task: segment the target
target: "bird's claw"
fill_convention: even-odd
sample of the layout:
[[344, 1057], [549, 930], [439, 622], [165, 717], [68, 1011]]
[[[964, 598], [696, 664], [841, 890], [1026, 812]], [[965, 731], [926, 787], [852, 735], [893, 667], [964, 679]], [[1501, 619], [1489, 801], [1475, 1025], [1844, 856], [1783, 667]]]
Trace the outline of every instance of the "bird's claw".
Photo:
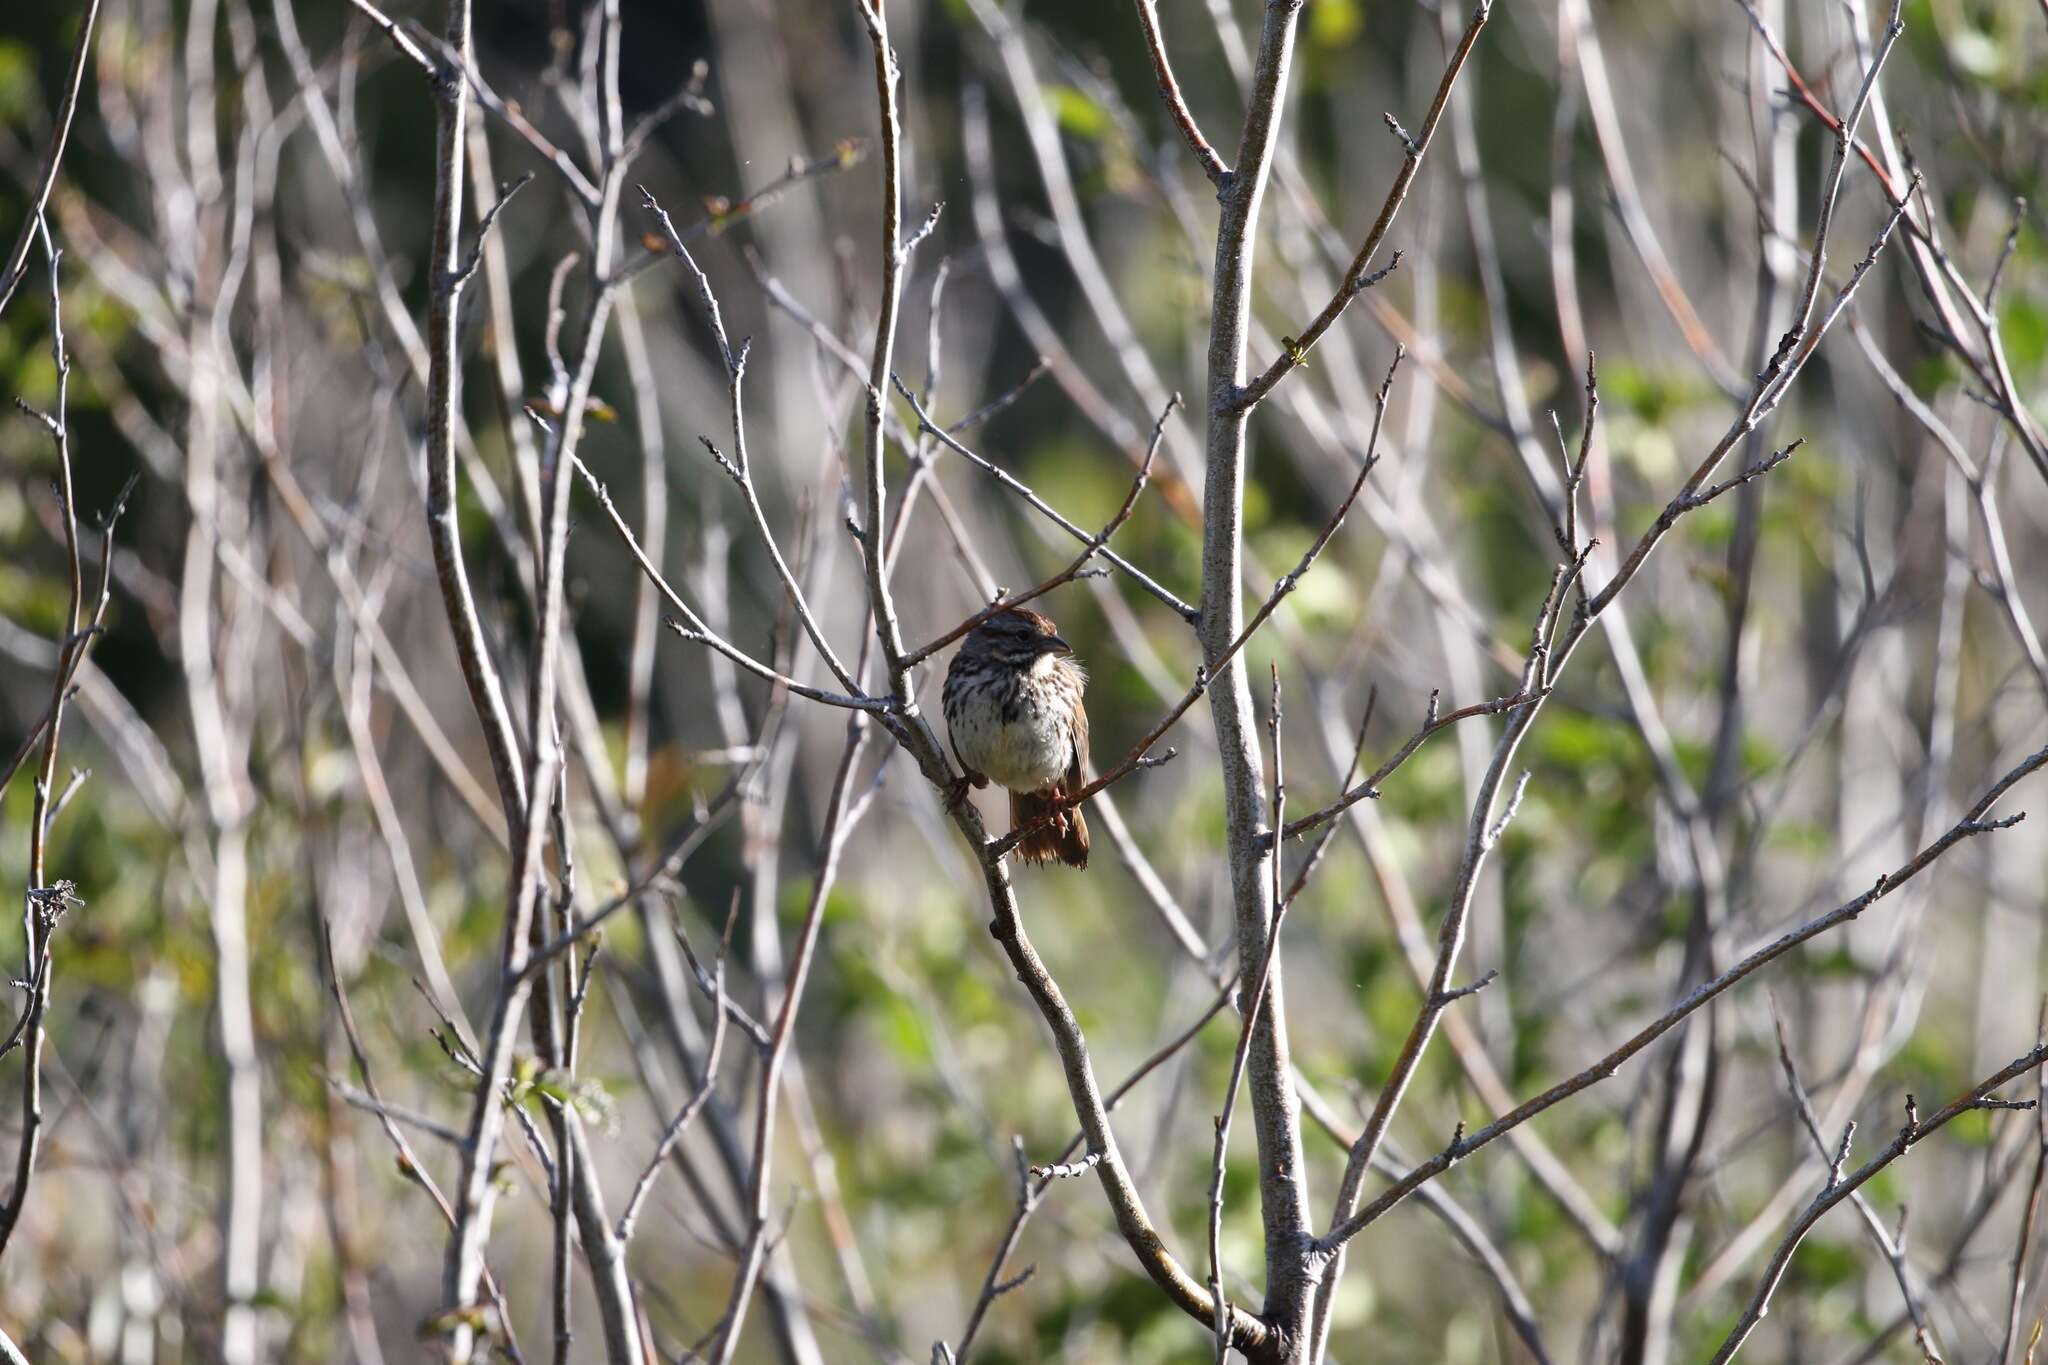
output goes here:
[[948, 789], [946, 799], [946, 809], [950, 812], [957, 809], [966, 799], [970, 787], [985, 787], [988, 783], [988, 779], [980, 773], [965, 769], [953, 780]]

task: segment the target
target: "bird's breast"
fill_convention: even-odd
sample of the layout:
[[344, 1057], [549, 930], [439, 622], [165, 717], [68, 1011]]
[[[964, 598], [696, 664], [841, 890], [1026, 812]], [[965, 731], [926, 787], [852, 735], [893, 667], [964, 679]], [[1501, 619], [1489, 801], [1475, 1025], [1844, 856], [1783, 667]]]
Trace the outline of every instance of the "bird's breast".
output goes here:
[[957, 688], [947, 699], [946, 711], [951, 735], [961, 761], [1007, 789], [1022, 792], [1041, 792], [1065, 775], [1073, 750], [1071, 704], [1056, 688], [991, 682], [987, 685]]

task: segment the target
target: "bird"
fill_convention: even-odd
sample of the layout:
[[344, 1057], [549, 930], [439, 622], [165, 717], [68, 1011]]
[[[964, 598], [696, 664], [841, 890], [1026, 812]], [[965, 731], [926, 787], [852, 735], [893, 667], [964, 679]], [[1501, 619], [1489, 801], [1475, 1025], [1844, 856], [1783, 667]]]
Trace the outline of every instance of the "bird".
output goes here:
[[1025, 863], [1057, 862], [1080, 870], [1088, 866], [1089, 833], [1080, 808], [1056, 806], [1082, 788], [1088, 757], [1088, 719], [1082, 700], [1087, 674], [1050, 618], [1018, 606], [992, 616], [968, 633], [949, 667], [941, 698], [954, 754], [964, 773], [953, 799], [964, 799], [967, 786], [982, 787], [993, 781], [1010, 792], [1012, 830], [1030, 830], [1015, 849]]

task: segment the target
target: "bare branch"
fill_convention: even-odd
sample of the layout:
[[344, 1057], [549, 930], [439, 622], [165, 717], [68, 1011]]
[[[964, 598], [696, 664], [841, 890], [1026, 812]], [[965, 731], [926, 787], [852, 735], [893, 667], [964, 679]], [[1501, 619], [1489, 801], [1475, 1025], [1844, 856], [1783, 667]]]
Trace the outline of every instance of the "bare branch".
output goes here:
[[1170, 117], [1211, 182], [1220, 189], [1224, 187], [1230, 172], [1200, 130], [1186, 103], [1173, 73], [1161, 30], [1155, 0], [1135, 0], [1140, 25], [1152, 63], [1160, 96]]
[[[1248, 409], [1264, 399], [1289, 371], [1304, 363], [1317, 340], [1335, 323], [1356, 296], [1380, 280], [1386, 272], [1371, 272], [1372, 262], [1408, 194], [1462, 70], [1490, 16], [1492, 0], [1479, 0], [1466, 30], [1450, 58], [1429, 111], [1419, 132], [1411, 138], [1389, 114], [1387, 120], [1407, 154], [1378, 216], [1328, 304], [1257, 378], [1237, 390], [1231, 397], [1236, 406]], [[1398, 255], [1386, 270], [1398, 264]]]
[[648, 1159], [620, 1215], [616, 1235], [620, 1244], [630, 1244], [640, 1211], [651, 1192], [660, 1171], [692, 1122], [711, 1098], [724, 1043], [728, 1015], [726, 985], [725, 955], [722, 949], [713, 971], [713, 1034], [704, 1056], [702, 1081], [667, 1126]]
[[[1833, 1173], [1828, 1184], [1790, 1228], [1773, 1255], [1746, 1310], [1714, 1356], [1711, 1365], [1722, 1365], [1732, 1359], [1769, 1310], [1769, 1303], [1802, 1239], [1827, 1212], [1853, 1195], [1873, 1177], [1919, 1143], [1962, 1114], [1981, 1109], [2032, 1109], [2035, 1101], [2009, 1101], [1993, 1098], [1990, 1092], [2048, 1062], [2048, 1044], [2041, 1045], [1980, 1082], [1945, 1107], [1924, 1119], [1918, 1117], [1911, 1095], [1907, 1101], [1907, 1121], [1889, 1146], [1846, 1178]], [[1843, 1158], [1837, 1156], [1835, 1165], [1838, 1170]]]
[[711, 630], [700, 615], [687, 604], [647, 558], [629, 524], [618, 511], [605, 487], [579, 458], [574, 465], [648, 579], [680, 619], [670, 619], [667, 624], [680, 638], [709, 646], [750, 673], [788, 689], [793, 694], [829, 705], [859, 710], [886, 711], [894, 705], [891, 699], [857, 694], [832, 693], [799, 682], [739, 649]]
[[1079, 577], [1116, 532], [1129, 519], [1149, 479], [1168, 416], [1182, 401], [1176, 393], [1155, 424], [1144, 461], [1118, 510], [1099, 532], [1088, 540], [1082, 551], [1067, 567], [1022, 593], [1004, 595], [941, 636], [906, 655], [903, 661], [906, 667], [914, 666], [994, 617], [1041, 596]]
[[958, 440], [949, 429], [937, 424], [900, 378], [892, 374], [890, 378], [917, 418], [918, 431], [936, 438], [947, 448], [960, 455], [1003, 487], [1023, 498], [1028, 504], [1085, 546], [1092, 546], [1091, 557], [1096, 554], [1115, 566], [1134, 582], [1186, 620], [1194, 621], [1196, 610], [1117, 553], [1094, 543], [1094, 537], [1060, 513], [1026, 485]]
[[41, 172], [13, 244], [0, 270], [0, 314], [4, 312], [25, 273], [30, 251], [35, 242], [60, 169], [77, 109], [85, 70], [90, 55], [100, 0], [86, 0], [62, 97], [53, 117], [50, 140], [44, 154]]
[[[1275, 911], [1258, 972], [1240, 1003], [1242, 1023], [1229, 1074], [1222, 1111], [1214, 1122], [1215, 1138], [1209, 1194], [1208, 1244], [1210, 1260], [1210, 1291], [1215, 1300], [1215, 1360], [1223, 1365], [1231, 1343], [1228, 1301], [1223, 1287], [1221, 1251], [1221, 1228], [1226, 1160], [1231, 1121], [1241, 1081], [1266, 998], [1283, 925], [1290, 902], [1281, 896], [1282, 860], [1277, 851], [1268, 857], [1272, 880], [1271, 893]], [[1282, 737], [1282, 693], [1277, 664], [1271, 666], [1271, 686], [1268, 728], [1273, 757], [1272, 810], [1270, 824], [1277, 829], [1284, 825], [1285, 789]]]
[[1612, 1076], [1623, 1064], [1709, 1002], [1796, 947], [1851, 920], [1916, 877], [1956, 844], [1976, 835], [2011, 827], [2023, 816], [1984, 819], [1993, 806], [2020, 781], [2048, 764], [2048, 747], [2023, 759], [1990, 787], [1955, 825], [1895, 870], [1879, 878], [1869, 890], [1756, 949], [1713, 978], [1699, 985], [1669, 1011], [1592, 1065], [1461, 1140], [1455, 1147], [1420, 1165], [1353, 1216], [1333, 1226], [1321, 1244], [1333, 1251], [1445, 1169], [1549, 1108]]
[[[1188, 692], [1121, 761], [1093, 781], [1055, 803], [1053, 811], [992, 845], [997, 857], [1015, 847], [1025, 835], [1058, 818], [1059, 812], [1072, 808], [1146, 764], [1149, 751], [1210, 688], [1211, 679], [1230, 666], [1253, 636], [1262, 628], [1303, 579], [1342, 524], [1378, 459], [1377, 442], [1385, 410], [1385, 401], [1402, 354], [1399, 348], [1381, 387], [1371, 436], [1350, 489], [1306, 550], [1294, 569], [1277, 581], [1271, 593], [1240, 631], [1198, 673]], [[1263, 830], [1252, 836], [1261, 849], [1271, 846], [1271, 833]]]
[[[1923, 1357], [1936, 1362], [1941, 1361], [1918, 1296], [1911, 1285], [1910, 1271], [1903, 1249], [1903, 1209], [1899, 1239], [1894, 1239], [1860, 1190], [1850, 1196], [1898, 1283], [1908, 1311], [1914, 1322]], [[1841, 1184], [1854, 1122], [1847, 1124], [1840, 1146], [1831, 1158], [1819, 1122], [1792, 1060], [1790, 1042], [1774, 996], [1771, 1003], [1780, 1064], [1802, 1121], [1821, 1159], [1829, 1163], [1826, 1190], [1832, 1190]]]

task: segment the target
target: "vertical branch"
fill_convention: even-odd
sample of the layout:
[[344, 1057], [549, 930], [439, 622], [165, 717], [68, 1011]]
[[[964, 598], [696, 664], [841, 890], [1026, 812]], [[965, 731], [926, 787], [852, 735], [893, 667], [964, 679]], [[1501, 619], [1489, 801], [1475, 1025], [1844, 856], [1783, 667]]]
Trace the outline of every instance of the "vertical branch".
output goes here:
[[[2048, 1073], [2037, 1074], [2037, 1098], [2033, 1123], [2035, 1143], [2034, 1163], [2013, 1253], [2007, 1315], [2001, 1349], [1997, 1358], [2000, 1365], [2011, 1365], [2018, 1342], [2027, 1288], [2027, 1269], [2034, 1250], [2035, 1233], [2042, 1203], [2044, 1176], [2048, 1176]], [[2048, 1045], [2048, 999], [2044, 999], [2037, 1021], [2037, 1046]], [[1921, 1317], [1909, 1296], [1908, 1307], [1919, 1327]]]
[[[722, 1333], [712, 1359], [715, 1365], [730, 1365], [742, 1334], [747, 1308], [769, 1252], [772, 1159], [783, 1068], [792, 1053], [795, 1024], [820, 933], [825, 906], [836, 879], [840, 859], [860, 810], [851, 807], [853, 780], [868, 732], [865, 717], [856, 711], [849, 715], [847, 740], [833, 784], [822, 837], [822, 857], [784, 986], [783, 996], [762, 1070], [757, 1103], [748, 1235], [742, 1254], [741, 1269], [733, 1284]], [[757, 907], [757, 913], [775, 913], [772, 907]]]
[[[576, 1116], [566, 1098], [546, 1106], [555, 1159], [552, 1187], [548, 1190], [552, 1223], [551, 1301], [555, 1365], [570, 1365], [573, 1347], [573, 1208], [576, 1183], [594, 1178], [594, 1172], [580, 1168], [569, 1130]], [[569, 951], [536, 974], [534, 1005], [530, 1012], [530, 1025], [536, 1053], [567, 1089], [573, 1087], [573, 1065], [566, 1003], [574, 999], [577, 956]], [[567, 782], [556, 782], [551, 797], [550, 821], [561, 870], [559, 892], [552, 897], [554, 916], [535, 914], [529, 927], [528, 944], [536, 949], [568, 924], [575, 894], [575, 874], [567, 808]], [[560, 748], [559, 725], [550, 737], [557, 752]]]
[[[666, 560], [668, 517], [667, 469], [662, 409], [639, 310], [630, 290], [621, 293], [618, 305], [621, 345], [634, 398], [634, 422], [642, 457], [642, 511], [641, 544], [652, 561], [658, 565]], [[646, 789], [651, 721], [650, 710], [655, 649], [660, 623], [654, 587], [643, 576], [637, 584], [629, 658], [621, 792], [629, 818], [637, 826]]]
[[460, 250], [469, 87], [461, 74], [471, 55], [471, 0], [448, 0], [446, 38], [455, 63], [436, 72], [437, 132], [436, 177], [430, 268], [428, 335], [427, 527], [440, 591], [465, 683], [480, 721], [508, 823], [516, 830], [526, 803], [511, 719], [496, 668], [488, 653], [461, 549], [456, 486], [456, 438], [460, 420], [461, 361], [458, 332], [458, 307], [465, 280]]
[[227, 1139], [221, 1154], [225, 1318], [221, 1352], [229, 1365], [251, 1365], [260, 1355], [251, 1300], [259, 1289], [261, 1221], [264, 1192], [261, 1074], [254, 1033], [247, 918], [248, 867], [248, 741], [223, 692], [234, 671], [221, 669], [230, 645], [222, 638], [228, 593], [215, 578], [230, 517], [220, 459], [228, 443], [220, 426], [227, 378], [213, 357], [210, 320], [195, 308], [186, 346], [192, 362], [187, 384], [189, 412], [184, 483], [192, 518], [186, 540], [178, 613], [180, 651], [212, 845], [212, 877], [203, 891], [216, 956], [215, 987], [218, 1035], [227, 1081]]
[[883, 0], [858, 0], [873, 50], [876, 91], [880, 114], [882, 185], [882, 288], [866, 394], [863, 436], [864, 468], [861, 537], [871, 609], [891, 694], [914, 712], [909, 673], [901, 663], [904, 650], [887, 578], [884, 420], [901, 295], [905, 253], [902, 239], [901, 144], [902, 132], [897, 97], [899, 70], [889, 36]]
[[[1228, 1137], [1240, 1083], [1262, 1011], [1277, 954], [1281, 922], [1292, 899], [1281, 896], [1282, 861], [1277, 850], [1269, 858], [1272, 903], [1277, 906], [1257, 974], [1241, 1003], [1243, 1021], [1230, 1070], [1222, 1112], [1215, 1121], [1215, 1141], [1209, 1197], [1209, 1222], [1210, 1290], [1215, 1300], [1215, 1358], [1218, 1365], [1223, 1365], [1231, 1343], [1228, 1301], [1223, 1287], [1220, 1242], [1224, 1182]], [[1281, 689], [1277, 665], [1272, 665], [1269, 735], [1273, 750], [1272, 829], [1284, 827], [1285, 791], [1281, 726], [1282, 722]]]
[[[527, 969], [535, 938], [546, 938], [537, 916], [546, 834], [564, 764], [557, 705], [568, 664], [563, 649], [568, 508], [578, 447], [617, 283], [612, 276], [616, 212], [624, 167], [615, 51], [620, 37], [616, 3], [607, 0], [596, 35], [604, 131], [600, 148], [605, 168], [593, 214], [586, 309], [573, 373], [563, 386], [560, 424], [548, 429], [538, 471], [541, 500], [535, 628], [537, 655], [530, 674], [525, 751], [531, 768], [519, 774], [503, 700], [487, 670], [464, 668], [497, 765], [501, 752], [511, 770], [499, 772], [502, 795], [522, 806], [507, 896], [498, 997], [485, 1041], [464, 1152], [464, 1170], [444, 1273], [444, 1291], [458, 1318], [449, 1342], [451, 1359], [468, 1360], [476, 1342], [463, 1310], [476, 1295], [490, 1223], [492, 1157], [503, 1125], [501, 1095], [528, 998], [538, 985], [543, 997], [532, 1021], [536, 1043], [545, 1054], [568, 1058], [558, 999], [576, 999], [573, 972], [557, 979]], [[565, 1105], [556, 1115], [557, 1158], [596, 1287], [608, 1360], [638, 1365], [642, 1344], [621, 1245], [612, 1231], [579, 1115]], [[437, 189], [435, 310], [430, 317], [431, 396], [440, 401], [431, 416], [437, 440], [455, 424], [458, 356], [453, 347], [454, 304], [475, 263], [461, 260], [454, 238], [459, 227], [466, 88], [458, 78], [442, 82], [441, 182]], [[465, 66], [468, 59], [467, 0], [459, 0], [450, 17], [449, 45]], [[438, 537], [435, 545], [444, 598], [460, 639], [465, 628]], [[558, 849], [566, 887], [570, 873], [565, 817]], [[460, 561], [449, 520], [447, 548], [460, 580]], [[435, 468], [452, 486], [452, 460]]]
[[74, 677], [85, 658], [105, 608], [112, 563], [112, 518], [120, 515], [118, 504], [106, 526], [99, 602], [90, 629], [83, 628], [84, 595], [67, 412], [70, 364], [63, 331], [60, 274], [61, 253], [52, 244], [45, 221], [38, 213], [33, 224], [48, 256], [52, 339], [57, 388], [53, 411], [44, 414], [20, 405], [47, 428], [57, 449], [58, 471], [55, 487], [63, 529], [69, 580], [65, 634], [58, 647], [50, 706], [42, 726], [42, 750], [31, 807], [28, 882], [23, 901], [24, 953], [29, 966], [28, 995], [20, 1017], [0, 1055], [20, 1045], [25, 1051], [20, 1123], [13, 1186], [0, 1212], [0, 1255], [5, 1250], [25, 1208], [39, 1152], [43, 1116], [40, 1067], [46, 1041], [45, 1020], [50, 994], [53, 932], [58, 918], [76, 901], [70, 881], [47, 882], [47, 844], [65, 708]]
[[[1268, 0], [1238, 155], [1222, 194], [1214, 264], [1212, 327], [1207, 358], [1207, 437], [1200, 639], [1208, 666], [1227, 665], [1208, 690], [1224, 785], [1234, 918], [1241, 974], [1254, 981], [1262, 972], [1275, 922], [1263, 822], [1260, 763], [1245, 662], [1231, 650], [1242, 624], [1243, 501], [1246, 477], [1248, 408], [1240, 401], [1249, 338], [1257, 221], [1285, 100], [1300, 0]], [[1282, 977], [1276, 967], [1269, 976], [1264, 1014], [1254, 1018], [1247, 1068], [1258, 1149], [1267, 1274], [1265, 1311], [1290, 1361], [1302, 1359], [1313, 1293], [1307, 1197], [1298, 1104], [1291, 1081]]]
[[[460, 546], [456, 501], [455, 447], [460, 391], [458, 306], [464, 280], [460, 250], [468, 89], [462, 74], [471, 52], [471, 0], [448, 0], [446, 37], [454, 65], [437, 72], [437, 166], [430, 270], [427, 521], [440, 589], [466, 685], [482, 726], [508, 825], [514, 834], [514, 856], [503, 941], [507, 965], [515, 965], [524, 953], [547, 809], [546, 794], [530, 800], [525, 775], [520, 771], [510, 717], [496, 671], [487, 653]], [[506, 1073], [526, 986], [508, 978], [501, 987], [485, 1042], [484, 1071], [475, 1089], [444, 1267], [443, 1301], [454, 1313], [447, 1357], [467, 1362], [475, 1348], [475, 1324], [466, 1309], [477, 1297], [493, 1200], [492, 1163], [504, 1116], [499, 1080]], [[552, 780], [553, 766], [536, 756], [536, 773]]]
[[[564, 908], [575, 893], [572, 852], [568, 839], [564, 764], [558, 703], [572, 658], [564, 651], [568, 511], [577, 451], [615, 290], [610, 278], [617, 236], [614, 225], [620, 189], [621, 115], [616, 77], [620, 24], [616, 0], [605, 0], [597, 36], [604, 175], [593, 215], [587, 300], [575, 370], [568, 384], [559, 426], [548, 431], [538, 472], [543, 502], [536, 626], [538, 655], [531, 671], [526, 751], [531, 757], [526, 818], [537, 826], [553, 821]], [[580, 1006], [572, 953], [559, 971], [527, 972], [528, 951], [546, 938], [544, 920], [536, 913], [543, 833], [529, 830], [514, 868], [498, 1011], [478, 1095], [493, 1100], [509, 1069], [513, 1039], [528, 990], [540, 993], [531, 1021], [535, 1045], [566, 1072], [573, 1066], [574, 1011]], [[617, 1365], [638, 1365], [641, 1342], [621, 1249], [604, 1206], [581, 1117], [565, 1102], [550, 1116], [557, 1136], [557, 1165], [568, 1195], [556, 1203], [558, 1249], [566, 1256], [568, 1218], [573, 1210], [596, 1288], [607, 1359]], [[558, 1348], [566, 1358], [567, 1295], [558, 1299]]]
[[[509, 1073], [512, 1049], [529, 984], [509, 976], [501, 985], [486, 1037], [463, 1146], [463, 1168], [448, 1239], [443, 1294], [452, 1325], [446, 1358], [457, 1363], [471, 1360], [476, 1346], [477, 1315], [472, 1310], [484, 1272], [484, 1250], [495, 1200], [494, 1157], [504, 1122], [503, 1078]], [[513, 825], [522, 832], [510, 876], [505, 940], [508, 965], [524, 962], [527, 928], [534, 911], [548, 811], [542, 800], [530, 800]], [[536, 780], [544, 790], [554, 782], [554, 755], [551, 751], [535, 769]]]

